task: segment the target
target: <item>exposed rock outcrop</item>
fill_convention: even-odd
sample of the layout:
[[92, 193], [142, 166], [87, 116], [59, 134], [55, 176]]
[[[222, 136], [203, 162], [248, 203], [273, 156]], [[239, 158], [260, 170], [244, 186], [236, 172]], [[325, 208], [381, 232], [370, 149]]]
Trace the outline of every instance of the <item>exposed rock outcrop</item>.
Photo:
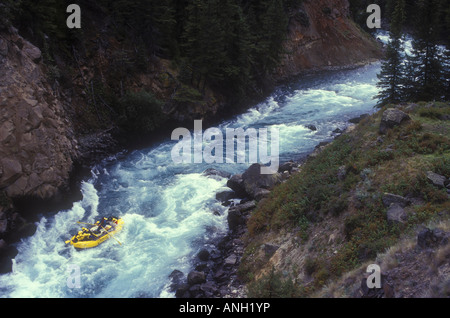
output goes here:
[[383, 112], [383, 113], [380, 125], [379, 130], [381, 134], [386, 134], [388, 130], [400, 125], [404, 122], [409, 121], [410, 119], [409, 115], [400, 110], [391, 108], [390, 108]]
[[276, 75], [282, 80], [300, 74], [306, 70], [329, 69], [350, 66], [381, 58], [381, 52], [379, 44], [361, 31], [349, 17], [349, 4], [348, 0], [329, 1], [323, 0], [305, 0], [301, 5], [299, 9], [293, 13], [290, 19], [288, 36], [285, 46], [286, 53]]
[[49, 199], [55, 197], [63, 189], [67, 188], [70, 173], [73, 167], [73, 162], [77, 155], [77, 143], [70, 123], [59, 100], [53, 94], [52, 89], [46, 80], [44, 65], [40, 63], [41, 59], [41, 53], [39, 49], [21, 37], [14, 28], [10, 28], [9, 33], [0, 33], [0, 163], [0, 190], [5, 191], [8, 196], [13, 198], [22, 197], [35, 197], [41, 199]]

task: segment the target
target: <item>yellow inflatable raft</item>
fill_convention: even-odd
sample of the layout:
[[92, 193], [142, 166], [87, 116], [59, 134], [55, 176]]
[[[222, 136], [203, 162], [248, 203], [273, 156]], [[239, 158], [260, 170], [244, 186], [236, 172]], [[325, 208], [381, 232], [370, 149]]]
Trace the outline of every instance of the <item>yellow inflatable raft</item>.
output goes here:
[[[104, 218], [100, 221], [98, 221], [94, 224], [89, 224], [89, 225], [93, 226], [90, 229], [84, 228], [69, 240], [64, 243], [71, 244], [77, 249], [86, 249], [95, 247], [112, 237], [120, 244], [122, 244], [113, 236], [121, 231], [124, 223], [122, 219], [113, 217], [109, 218]], [[87, 223], [77, 222], [84, 225], [89, 223]]]

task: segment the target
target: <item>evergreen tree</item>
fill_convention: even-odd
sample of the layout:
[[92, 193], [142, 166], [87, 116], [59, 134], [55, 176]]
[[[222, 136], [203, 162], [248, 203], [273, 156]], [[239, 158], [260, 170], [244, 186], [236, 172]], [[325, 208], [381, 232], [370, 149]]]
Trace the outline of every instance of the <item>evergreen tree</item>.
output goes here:
[[382, 64], [381, 71], [377, 76], [379, 80], [376, 86], [381, 89], [379, 93], [375, 98], [379, 99], [378, 105], [381, 106], [390, 103], [398, 103], [404, 98], [403, 89], [405, 74], [404, 53], [404, 49], [402, 43], [402, 26], [405, 20], [405, 0], [396, 0], [395, 7], [393, 11], [391, 19], [390, 38], [386, 51], [386, 57]]
[[443, 71], [443, 59], [441, 50], [437, 46], [439, 30], [439, 20], [442, 7], [440, 0], [419, 0], [417, 3], [417, 23], [414, 32], [414, 36], [412, 54], [408, 59], [411, 64], [413, 88], [408, 93], [410, 98], [416, 100], [429, 100], [440, 99], [444, 88], [442, 83]]
[[445, 51], [442, 56], [443, 56], [443, 62], [442, 81], [441, 79], [444, 94], [443, 95], [443, 99], [449, 101], [450, 99], [450, 49], [446, 48], [445, 47]]
[[288, 18], [284, 10], [284, 5], [282, 0], [261, 0], [259, 1], [249, 1], [246, 11], [247, 19], [249, 25], [249, 29], [252, 35], [253, 47], [253, 55], [256, 57], [253, 71], [261, 77], [266, 76], [278, 63], [283, 51], [282, 44], [285, 38], [287, 30]]

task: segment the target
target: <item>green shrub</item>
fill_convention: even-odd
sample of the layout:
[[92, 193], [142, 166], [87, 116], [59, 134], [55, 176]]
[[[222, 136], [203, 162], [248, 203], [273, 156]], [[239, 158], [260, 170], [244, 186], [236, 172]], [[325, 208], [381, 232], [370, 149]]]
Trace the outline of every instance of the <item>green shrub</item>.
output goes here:
[[257, 280], [256, 280], [248, 285], [248, 296], [251, 298], [287, 298], [300, 297], [302, 293], [302, 289], [295, 285], [294, 281], [289, 277], [283, 277], [283, 273], [278, 272], [277, 273], [273, 267], [270, 273]]
[[198, 102], [202, 100], [203, 96], [198, 90], [190, 86], [183, 84], [181, 86], [176, 92], [173, 98], [175, 100], [179, 102], [190, 102], [194, 103]]
[[309, 277], [310, 276], [316, 272], [318, 270], [319, 266], [317, 259], [313, 258], [312, 258], [308, 256], [305, 261], [304, 267], [305, 275], [306, 273]]
[[162, 110], [163, 103], [159, 100], [151, 93], [145, 91], [141, 91], [136, 93], [129, 92], [117, 102], [116, 109], [121, 116], [119, 120], [120, 125], [129, 133], [138, 134], [144, 134], [152, 132], [163, 124], [166, 118]]
[[446, 115], [450, 115], [450, 111], [447, 105], [447, 107], [440, 108], [436, 107], [423, 107], [421, 108], [417, 111], [420, 116], [423, 117], [440, 120], [441, 119]]

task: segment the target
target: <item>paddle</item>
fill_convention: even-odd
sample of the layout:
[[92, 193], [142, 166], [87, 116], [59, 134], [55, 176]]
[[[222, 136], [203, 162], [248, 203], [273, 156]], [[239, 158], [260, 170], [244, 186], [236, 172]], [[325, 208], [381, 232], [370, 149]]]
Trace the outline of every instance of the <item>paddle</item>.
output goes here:
[[[122, 243], [104, 228], [103, 226], [99, 225], [103, 229], [104, 229], [108, 236], [109, 236], [115, 239], [121, 246], [122, 244]], [[77, 223], [79, 224], [83, 224], [87, 225], [98, 226], [95, 224], [87, 223], [78, 221]]]

